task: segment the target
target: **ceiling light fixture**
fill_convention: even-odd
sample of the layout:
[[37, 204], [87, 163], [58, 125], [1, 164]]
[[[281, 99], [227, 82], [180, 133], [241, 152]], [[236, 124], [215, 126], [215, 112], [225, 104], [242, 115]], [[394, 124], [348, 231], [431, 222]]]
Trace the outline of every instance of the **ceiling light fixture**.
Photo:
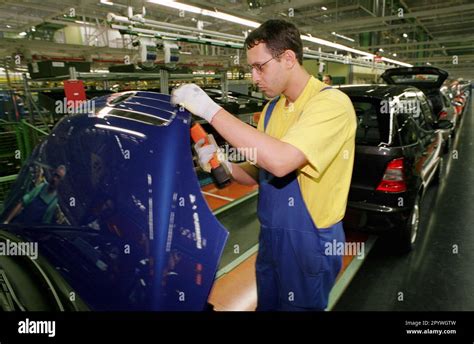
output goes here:
[[259, 23], [241, 18], [215, 10], [216, 11], [211, 11], [199, 8], [199, 7], [189, 5], [180, 3], [174, 1], [166, 0], [148, 0], [148, 2], [169, 7], [194, 13], [212, 17], [223, 20], [247, 26], [256, 28], [260, 26], [260, 23]]
[[349, 37], [339, 34], [335, 33], [337, 32], [332, 32], [332, 36], [333, 35], [340, 38], [353, 42], [355, 42], [355, 40]]
[[[170, 0], [147, 0], [148, 2], [181, 10], [194, 13], [213, 17], [219, 19], [255, 28], [259, 27], [261, 23], [256, 22], [230, 15], [216, 10], [214, 11], [205, 10], [198, 7], [185, 4]], [[348, 47], [341, 44], [335, 43], [322, 39], [305, 35], [301, 35], [301, 39], [307, 41], [321, 45], [345, 51], [372, 58], [375, 56], [370, 53]], [[403, 66], [411, 67], [412, 65], [397, 61], [385, 58], [383, 58], [384, 61]]]

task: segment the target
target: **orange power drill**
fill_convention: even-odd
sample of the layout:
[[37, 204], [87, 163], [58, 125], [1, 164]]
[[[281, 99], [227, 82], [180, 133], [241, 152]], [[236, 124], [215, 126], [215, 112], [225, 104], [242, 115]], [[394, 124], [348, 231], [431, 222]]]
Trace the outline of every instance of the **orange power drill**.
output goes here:
[[[225, 168], [222, 166], [215, 153], [210, 162], [211, 170], [211, 174], [217, 187], [222, 188], [230, 183], [231, 179]], [[204, 146], [212, 144], [209, 140], [208, 134], [199, 123], [194, 123], [191, 127], [191, 137], [194, 143], [197, 143], [199, 140], [204, 139]]]

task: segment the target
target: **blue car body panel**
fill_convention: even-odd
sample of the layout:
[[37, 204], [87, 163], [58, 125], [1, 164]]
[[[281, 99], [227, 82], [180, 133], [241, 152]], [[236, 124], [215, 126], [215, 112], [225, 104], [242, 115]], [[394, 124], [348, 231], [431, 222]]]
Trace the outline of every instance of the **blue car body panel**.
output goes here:
[[126, 92], [91, 100], [86, 109], [94, 109], [89, 113], [65, 117], [57, 125], [47, 140], [37, 147], [19, 177], [12, 194], [23, 194], [33, 167], [40, 165], [54, 167], [65, 165], [67, 172], [58, 189], [60, 214], [68, 225], [46, 225], [12, 226], [11, 230], [25, 239], [39, 243], [39, 253], [49, 260], [92, 310], [203, 310], [205, 306], [228, 234], [213, 215], [203, 197], [193, 165], [190, 144], [190, 113], [172, 106], [168, 95], [149, 92]]

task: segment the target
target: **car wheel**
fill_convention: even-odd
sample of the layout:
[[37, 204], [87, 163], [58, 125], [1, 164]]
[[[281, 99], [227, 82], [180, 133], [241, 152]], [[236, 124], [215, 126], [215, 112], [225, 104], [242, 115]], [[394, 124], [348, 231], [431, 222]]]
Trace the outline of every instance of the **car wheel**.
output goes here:
[[420, 196], [417, 196], [412, 210], [408, 219], [405, 226], [400, 234], [399, 241], [399, 246], [401, 253], [407, 253], [411, 251], [415, 246], [416, 241], [418, 237], [420, 218]]

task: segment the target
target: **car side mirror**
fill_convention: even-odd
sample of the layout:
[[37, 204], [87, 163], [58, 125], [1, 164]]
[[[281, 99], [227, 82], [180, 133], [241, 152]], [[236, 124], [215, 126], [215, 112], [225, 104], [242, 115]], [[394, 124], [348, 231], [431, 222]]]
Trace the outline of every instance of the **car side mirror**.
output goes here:
[[440, 120], [436, 123], [435, 124], [435, 128], [438, 129], [452, 129], [453, 127], [453, 123], [451, 121], [447, 120]]

